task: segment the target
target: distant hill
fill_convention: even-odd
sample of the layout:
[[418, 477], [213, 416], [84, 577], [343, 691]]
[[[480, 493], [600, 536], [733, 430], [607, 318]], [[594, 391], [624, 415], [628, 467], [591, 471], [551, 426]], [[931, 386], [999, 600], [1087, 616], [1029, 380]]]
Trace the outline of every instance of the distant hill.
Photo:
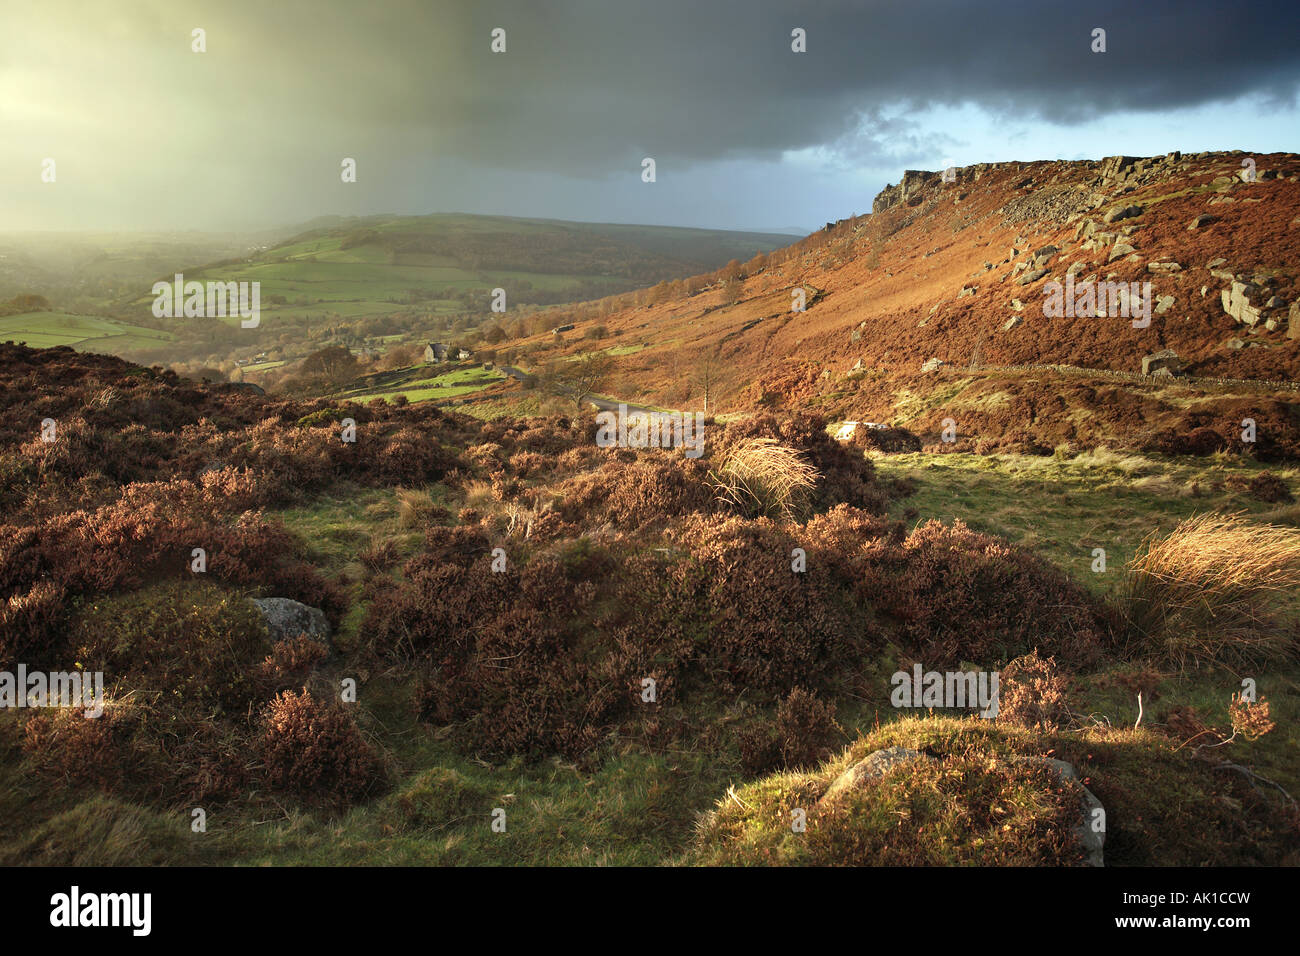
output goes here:
[[[313, 318], [329, 313], [345, 318], [384, 315], [413, 307], [429, 312], [489, 311], [491, 289], [504, 288], [508, 308], [524, 305], [548, 305], [603, 296], [715, 269], [734, 259], [743, 260], [788, 243], [789, 235], [672, 227], [589, 223], [453, 214], [421, 216], [322, 217], [291, 238], [249, 256], [218, 261], [185, 273], [187, 280], [260, 281], [263, 321], [273, 324], [276, 317]], [[145, 310], [153, 299], [145, 287], [127, 303], [135, 310]]]

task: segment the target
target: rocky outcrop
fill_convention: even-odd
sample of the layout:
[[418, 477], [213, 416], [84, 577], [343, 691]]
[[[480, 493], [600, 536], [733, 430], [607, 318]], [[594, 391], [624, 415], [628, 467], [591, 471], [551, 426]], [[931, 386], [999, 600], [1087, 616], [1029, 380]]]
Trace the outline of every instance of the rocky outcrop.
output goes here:
[[1224, 311], [1238, 322], [1253, 327], [1260, 321], [1262, 310], [1258, 302], [1261, 292], [1260, 288], [1251, 282], [1233, 280], [1230, 287], [1221, 291], [1221, 301]]
[[1141, 369], [1143, 375], [1152, 375], [1161, 370], [1166, 370], [1171, 374], [1177, 374], [1181, 372], [1182, 364], [1178, 354], [1171, 349], [1164, 349], [1157, 352], [1144, 356], [1142, 360]]

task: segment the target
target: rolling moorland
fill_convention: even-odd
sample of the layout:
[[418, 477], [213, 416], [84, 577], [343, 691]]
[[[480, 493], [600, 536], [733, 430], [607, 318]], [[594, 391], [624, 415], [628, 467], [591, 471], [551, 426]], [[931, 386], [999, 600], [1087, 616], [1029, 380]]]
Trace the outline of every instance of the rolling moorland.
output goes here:
[[[6, 863], [885, 864], [1076, 865], [1096, 861], [1078, 830], [1082, 787], [1105, 807], [1104, 865], [1266, 865], [1299, 863], [1296, 588], [1300, 585], [1296, 282], [1300, 243], [1300, 159], [1257, 155], [1258, 180], [1243, 182], [1237, 153], [1151, 159], [999, 164], [908, 177], [878, 196], [873, 213], [742, 263], [616, 295], [466, 323], [464, 337], [496, 362], [398, 366], [258, 391], [70, 349], [0, 345], [0, 666], [104, 671], [109, 701], [101, 719], [39, 709], [0, 714], [0, 860]], [[590, 405], [566, 389], [564, 371], [595, 353], [610, 361], [592, 396], [669, 409], [708, 408], [705, 455], [597, 447]], [[1152, 282], [1163, 306], [1141, 330], [1122, 317], [1046, 318], [1042, 285], [1066, 275]], [[891, 673], [923, 669], [1001, 672], [999, 715], [891, 706]], [[321, 611], [301, 628], [272, 627], [250, 599], [280, 597]], [[333, 254], [307, 237], [276, 253], [282, 258]], [[1143, 358], [1167, 349], [1165, 375], [1141, 375]], [[882, 768], [874, 754], [895, 746], [918, 755]], [[1060, 777], [1041, 757], [1068, 761], [1079, 780]], [[383, 237], [353, 234], [370, 256]]]
[[[397, 344], [462, 333], [482, 321], [493, 288], [507, 288], [510, 311], [595, 297], [715, 269], [730, 260], [788, 244], [790, 236], [668, 227], [611, 225], [449, 214], [422, 216], [322, 217], [298, 228], [246, 236], [61, 236], [48, 234], [0, 237], [0, 300], [0, 336], [38, 347], [60, 344], [117, 355], [147, 364], [187, 362], [190, 370], [217, 369], [224, 380], [244, 360], [272, 352], [272, 362], [254, 363], [254, 372], [274, 369], [325, 344], [337, 343], [373, 354]], [[176, 272], [201, 283], [210, 280], [260, 282], [262, 323], [256, 329], [239, 329], [237, 319], [155, 318], [149, 291], [155, 280], [171, 281]]]

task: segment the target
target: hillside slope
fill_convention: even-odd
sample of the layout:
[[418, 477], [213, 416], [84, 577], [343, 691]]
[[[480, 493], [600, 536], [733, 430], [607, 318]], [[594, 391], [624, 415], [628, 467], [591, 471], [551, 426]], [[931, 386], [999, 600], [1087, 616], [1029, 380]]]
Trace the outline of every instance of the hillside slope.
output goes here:
[[[812, 405], [844, 418], [885, 420], [936, 433], [954, 398], [969, 441], [1031, 440], [1043, 444], [1105, 440], [1150, 443], [1212, 425], [1226, 441], [1240, 406], [1275, 423], [1269, 439], [1292, 446], [1299, 421], [1290, 382], [1300, 378], [1297, 269], [1300, 262], [1300, 158], [1292, 154], [1255, 155], [1255, 181], [1245, 181], [1241, 153], [1170, 155], [1161, 158], [983, 164], [956, 170], [952, 183], [933, 173], [911, 171], [876, 197], [872, 216], [840, 221], [801, 243], [772, 254], [738, 284], [719, 281], [698, 294], [620, 311], [599, 321], [648, 347], [624, 363], [625, 379], [638, 396], [674, 406], [701, 399], [674, 370], [714, 354], [725, 407]], [[1139, 329], [1128, 316], [1045, 315], [1050, 283], [1068, 281], [1103, 282], [1150, 284], [1150, 323]], [[1143, 357], [1167, 349], [1176, 352], [1186, 379], [1141, 376]], [[805, 290], [806, 312], [791, 310], [797, 289]], [[921, 373], [930, 358], [947, 364], [935, 374]], [[1059, 391], [1082, 388], [1083, 393], [1062, 400]], [[1095, 436], [1083, 423], [1099, 415]], [[1070, 366], [1066, 371], [1021, 366]]]

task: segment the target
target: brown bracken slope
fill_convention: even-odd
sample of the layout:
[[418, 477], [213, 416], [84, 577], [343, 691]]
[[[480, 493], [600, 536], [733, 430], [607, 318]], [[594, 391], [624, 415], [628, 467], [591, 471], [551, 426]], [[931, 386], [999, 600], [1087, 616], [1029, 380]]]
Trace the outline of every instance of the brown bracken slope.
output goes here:
[[[700, 281], [595, 304], [570, 336], [604, 323], [622, 345], [646, 346], [621, 360], [620, 397], [678, 407], [699, 407], [702, 397], [697, 370], [706, 355], [716, 359], [713, 407], [727, 411], [764, 407], [816, 407], [832, 418], [893, 422], [937, 443], [943, 419], [954, 419], [960, 440], [946, 449], [1117, 445], [1178, 452], [1240, 445], [1241, 420], [1253, 417], [1262, 435], [1254, 446], [1238, 448], [1268, 458], [1300, 452], [1300, 395], [1291, 383], [1300, 378], [1300, 155], [1231, 152], [1083, 161], [1005, 162], [961, 168], [953, 176], [913, 171], [876, 197], [871, 215], [840, 221], [794, 246], [745, 265], [738, 282], [725, 283], [726, 270]], [[1151, 324], [1137, 329], [1127, 316], [1046, 316], [1047, 285], [1068, 275], [1076, 281], [1151, 282]], [[1142, 376], [1143, 357], [1169, 348], [1176, 353], [1181, 375]], [[792, 311], [796, 289], [806, 290], [806, 311]], [[931, 358], [946, 363], [936, 371], [921, 371]]]

